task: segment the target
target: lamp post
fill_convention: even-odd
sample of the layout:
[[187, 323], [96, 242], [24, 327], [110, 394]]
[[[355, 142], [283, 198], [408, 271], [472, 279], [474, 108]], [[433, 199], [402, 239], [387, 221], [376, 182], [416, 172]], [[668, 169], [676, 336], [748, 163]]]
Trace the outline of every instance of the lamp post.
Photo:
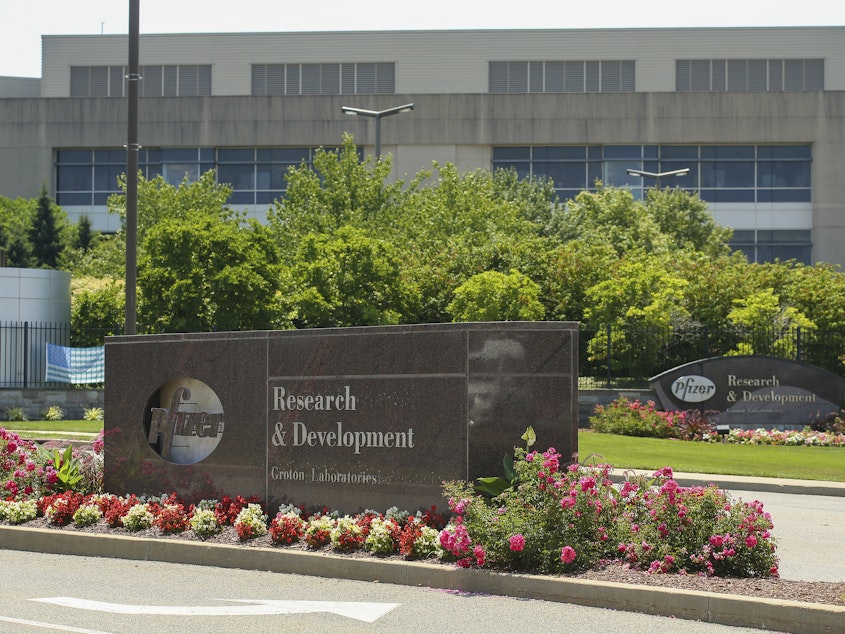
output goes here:
[[377, 161], [381, 156], [381, 119], [384, 117], [410, 111], [414, 109], [414, 103], [407, 104], [379, 111], [365, 109], [346, 106], [341, 107], [342, 112], [349, 115], [369, 117], [375, 119], [376, 128], [375, 133], [375, 155]]
[[660, 189], [662, 177], [681, 176], [688, 174], [691, 168], [684, 168], [675, 170], [660, 172], [652, 172], [628, 168], [626, 172], [630, 175], [639, 176], [645, 178], [654, 178], [656, 182], [656, 187]]

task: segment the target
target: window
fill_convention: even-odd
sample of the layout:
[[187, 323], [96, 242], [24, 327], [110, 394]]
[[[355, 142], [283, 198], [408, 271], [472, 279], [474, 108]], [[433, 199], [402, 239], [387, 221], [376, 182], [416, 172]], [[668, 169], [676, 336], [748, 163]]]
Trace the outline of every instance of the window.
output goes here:
[[635, 88], [635, 61], [492, 61], [488, 67], [488, 92], [497, 93], [621, 92], [633, 92]]
[[[185, 179], [193, 181], [208, 170], [217, 170], [217, 182], [229, 184], [234, 189], [228, 203], [235, 205], [268, 205], [285, 194], [287, 170], [292, 166], [311, 163], [316, 148], [305, 147], [258, 148], [142, 148], [139, 152], [139, 168], [148, 180], [161, 175], [167, 183], [177, 186]], [[56, 153], [56, 202], [64, 206], [100, 206], [106, 204], [108, 196], [120, 192], [116, 179], [126, 171], [126, 149], [58, 149]]]
[[676, 92], [771, 92], [794, 91], [824, 91], [824, 59], [753, 59], [749, 60], [739, 59], [737, 60], [676, 60]]
[[[142, 79], [139, 85], [139, 95], [143, 97], [184, 96], [211, 96], [211, 65], [170, 65], [168, 66], [142, 66], [138, 69]], [[124, 97], [127, 93], [126, 75], [128, 71], [126, 66], [75, 66], [70, 68], [71, 88], [71, 97]]]
[[395, 94], [395, 63], [315, 63], [313, 64], [253, 64], [251, 71], [252, 82], [251, 95], [256, 96], [299, 95], [381, 94]]
[[[776, 203], [787, 204], [811, 202], [811, 145], [621, 145], [587, 146], [506, 146], [493, 148], [492, 168], [514, 169], [520, 177], [550, 178], [561, 200], [572, 199], [584, 190], [594, 191], [597, 178], [607, 185], [629, 188], [636, 198], [643, 198], [645, 188], [653, 186], [676, 186], [698, 195], [709, 203]], [[794, 258], [809, 265], [811, 256], [810, 229], [804, 230], [736, 230], [731, 244], [734, 249], [743, 250], [753, 262]], [[661, 183], [654, 178], [627, 174], [629, 168], [658, 174], [687, 168], [689, 173], [679, 176], [666, 176]]]
[[810, 266], [812, 246], [810, 230], [735, 230], [730, 244], [731, 248], [743, 252], [749, 261], [761, 263], [794, 259], [803, 264]]

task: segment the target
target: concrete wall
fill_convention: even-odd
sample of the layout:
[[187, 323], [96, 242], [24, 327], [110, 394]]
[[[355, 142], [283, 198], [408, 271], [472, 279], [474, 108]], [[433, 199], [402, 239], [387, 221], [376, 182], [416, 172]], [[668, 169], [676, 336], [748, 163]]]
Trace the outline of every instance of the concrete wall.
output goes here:
[[[145, 147], [228, 147], [337, 145], [346, 131], [371, 149], [376, 131], [372, 120], [342, 115], [341, 105], [362, 105], [379, 110], [400, 103], [415, 102], [415, 111], [382, 120], [383, 149], [396, 157], [394, 176], [399, 177], [430, 168], [432, 161], [456, 163], [462, 170], [489, 166], [492, 145], [647, 144], [811, 143], [813, 147], [813, 202], [773, 207], [710, 206], [718, 221], [739, 228], [813, 228], [813, 259], [845, 265], [845, 179], [840, 178], [842, 149], [845, 145], [845, 91], [810, 93], [679, 93], [561, 94], [405, 94], [353, 99], [339, 96], [162, 98], [141, 100], [139, 140]], [[125, 142], [125, 101], [118, 99], [54, 99], [0, 99], [0, 192], [7, 196], [36, 197], [44, 181], [54, 190], [53, 148], [120, 148]], [[104, 207], [67, 210], [75, 214], [88, 213], [98, 229], [117, 229], [118, 218], [106, 215]]]
[[66, 420], [77, 420], [82, 419], [86, 409], [98, 407], [103, 408], [104, 403], [103, 390], [44, 389], [0, 389], [0, 420], [6, 420], [8, 408], [22, 407], [29, 420], [39, 420], [46, 409], [52, 406], [59, 406], [64, 410]]
[[[493, 61], [575, 60], [637, 60], [637, 91], [674, 91], [674, 63], [676, 59], [748, 59], [825, 58], [832, 61], [845, 59], [845, 30], [841, 27], [778, 28], [605, 29], [406, 31], [140, 35], [140, 64], [212, 64], [212, 95], [250, 95], [251, 63], [395, 62], [397, 93], [485, 93], [488, 89], [488, 62]], [[42, 37], [43, 76], [42, 97], [65, 97], [69, 95], [69, 67], [75, 65], [127, 65], [128, 47], [126, 35], [47, 35]], [[845, 90], [845, 65], [829, 63], [825, 81], [828, 90]]]

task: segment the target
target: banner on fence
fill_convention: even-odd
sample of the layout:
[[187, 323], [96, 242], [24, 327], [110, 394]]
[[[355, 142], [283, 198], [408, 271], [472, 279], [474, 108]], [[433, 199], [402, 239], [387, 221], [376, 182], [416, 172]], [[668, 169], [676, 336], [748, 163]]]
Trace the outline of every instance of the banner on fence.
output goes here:
[[46, 343], [46, 381], [79, 384], [100, 383], [104, 382], [104, 370], [105, 362], [104, 347], [82, 348], [74, 348]]

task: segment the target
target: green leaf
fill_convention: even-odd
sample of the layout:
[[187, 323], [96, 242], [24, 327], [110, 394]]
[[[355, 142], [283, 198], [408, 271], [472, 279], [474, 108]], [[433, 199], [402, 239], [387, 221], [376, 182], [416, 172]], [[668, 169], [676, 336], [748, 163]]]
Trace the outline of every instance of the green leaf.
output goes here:
[[481, 494], [484, 494], [494, 498], [500, 495], [511, 487], [511, 483], [499, 477], [483, 477], [478, 479], [478, 483], [474, 487], [475, 491]]
[[503, 465], [506, 479], [512, 484], [515, 484], [518, 478], [517, 473], [514, 467], [514, 458], [510, 455], [506, 454], [503, 459]]

